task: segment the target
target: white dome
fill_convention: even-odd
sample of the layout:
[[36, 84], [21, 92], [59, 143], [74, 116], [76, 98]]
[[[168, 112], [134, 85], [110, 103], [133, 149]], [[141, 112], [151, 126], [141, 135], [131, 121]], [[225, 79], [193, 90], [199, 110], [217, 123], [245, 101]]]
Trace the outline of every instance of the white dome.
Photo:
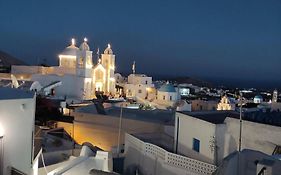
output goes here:
[[66, 47], [60, 55], [67, 55], [76, 56], [76, 54], [78, 49], [75, 45], [71, 45], [67, 47]]

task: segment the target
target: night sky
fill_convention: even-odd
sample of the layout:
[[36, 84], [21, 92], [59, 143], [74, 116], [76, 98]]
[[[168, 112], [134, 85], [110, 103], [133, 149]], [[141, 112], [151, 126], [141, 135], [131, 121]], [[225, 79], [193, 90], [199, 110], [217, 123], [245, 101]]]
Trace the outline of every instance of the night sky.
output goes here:
[[145, 73], [149, 75], [175, 75], [209, 78], [252, 80], [257, 80], [261, 82], [281, 82], [281, 0], [220, 0], [170, 0], [137, 1], [131, 0], [126, 1], [118, 0], [91, 0], [87, 1], [79, 0], [47, 0], [43, 1], [37, 0], [32, 1], [26, 0], [0, 0], [0, 49], [30, 64], [36, 64], [46, 58], [48, 64], [53, 65], [57, 64], [58, 59], [57, 55], [69, 44], [72, 37], [77, 38], [77, 44], [81, 43], [84, 37], [88, 38], [90, 47], [95, 53], [98, 46], [103, 52], [107, 43], [111, 43], [116, 59], [117, 72], [131, 72], [131, 63], [135, 60], [138, 73]]

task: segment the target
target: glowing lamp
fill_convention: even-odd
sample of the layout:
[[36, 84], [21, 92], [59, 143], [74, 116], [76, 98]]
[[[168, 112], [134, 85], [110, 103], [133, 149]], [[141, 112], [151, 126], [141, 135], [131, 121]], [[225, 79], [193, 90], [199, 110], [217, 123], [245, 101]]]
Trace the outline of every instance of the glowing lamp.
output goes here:
[[108, 48], [111, 48], [111, 46], [112, 45], [108, 44]]
[[75, 45], [75, 39], [73, 37], [71, 40], [72, 45]]
[[85, 42], [89, 41], [88, 40], [85, 36], [84, 41]]
[[1, 123], [0, 124], [0, 137], [3, 137], [5, 133], [4, 130], [4, 129]]

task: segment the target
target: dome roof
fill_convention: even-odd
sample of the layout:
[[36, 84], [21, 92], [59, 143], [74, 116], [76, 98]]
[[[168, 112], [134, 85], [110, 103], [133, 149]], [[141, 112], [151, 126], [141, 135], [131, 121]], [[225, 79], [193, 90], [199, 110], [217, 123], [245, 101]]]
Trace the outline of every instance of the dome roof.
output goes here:
[[67, 47], [66, 47], [60, 55], [67, 55], [76, 56], [76, 54], [78, 49], [75, 45], [71, 45]]
[[262, 101], [263, 97], [261, 95], [257, 95], [253, 98], [256, 99], [261, 99]]
[[159, 90], [159, 91], [166, 92], [176, 92], [176, 91], [175, 87], [171, 84], [167, 83], [167, 84], [162, 85]]
[[113, 54], [113, 52], [109, 43], [108, 46], [104, 51], [104, 54]]
[[261, 95], [257, 95], [253, 98], [256, 99], [263, 99]]

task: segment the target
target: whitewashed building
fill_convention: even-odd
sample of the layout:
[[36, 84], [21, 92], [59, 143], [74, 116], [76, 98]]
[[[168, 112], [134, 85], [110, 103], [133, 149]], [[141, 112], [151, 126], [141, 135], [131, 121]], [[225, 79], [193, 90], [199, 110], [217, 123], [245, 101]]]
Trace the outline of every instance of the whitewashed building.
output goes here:
[[0, 174], [12, 174], [16, 172], [20, 172], [26, 174], [35, 174], [38, 167], [38, 159], [34, 159], [34, 140], [33, 142], [34, 134], [35, 106], [35, 102], [36, 100], [34, 92], [28, 92], [17, 89], [5, 88], [0, 88], [0, 154]]
[[124, 91], [126, 95], [126, 97], [140, 98], [143, 99], [151, 99], [155, 98], [155, 94], [154, 85], [152, 82], [152, 77], [147, 76], [144, 74], [130, 74], [128, 77], [128, 81], [124, 86]]
[[[239, 140], [239, 113], [232, 111], [211, 111], [207, 112], [194, 112], [176, 113], [175, 124], [175, 143], [174, 148], [177, 153], [199, 160], [213, 164], [218, 165], [226, 156], [235, 151], [238, 150]], [[281, 146], [281, 127], [243, 120], [242, 131], [242, 149], [251, 149], [260, 151], [270, 155]]]
[[163, 105], [170, 106], [174, 106], [175, 103], [180, 99], [178, 90], [171, 84], [168, 81], [167, 83], [161, 86], [157, 91], [157, 97], [155, 101], [155, 102], [160, 104]]

